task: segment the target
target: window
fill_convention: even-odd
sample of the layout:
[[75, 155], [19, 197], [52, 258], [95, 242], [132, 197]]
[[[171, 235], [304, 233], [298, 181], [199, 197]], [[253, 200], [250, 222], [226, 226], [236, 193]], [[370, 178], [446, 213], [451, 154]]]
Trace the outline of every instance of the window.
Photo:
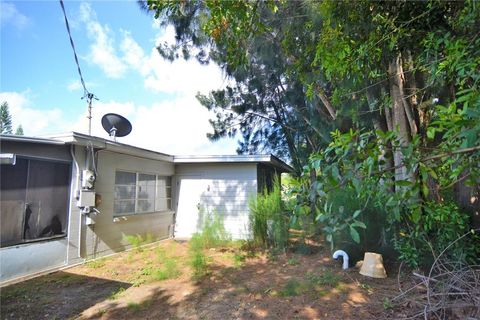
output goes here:
[[0, 165], [0, 202], [1, 206], [0, 225], [1, 236], [0, 245], [3, 247], [55, 237], [66, 236], [66, 226], [67, 226], [71, 168], [69, 163], [31, 159], [17, 157], [16, 165]]
[[160, 176], [149, 174], [118, 171], [117, 170], [115, 180], [114, 216], [119, 216], [143, 213], [149, 213], [161, 211], [166, 211], [171, 209], [171, 177]]

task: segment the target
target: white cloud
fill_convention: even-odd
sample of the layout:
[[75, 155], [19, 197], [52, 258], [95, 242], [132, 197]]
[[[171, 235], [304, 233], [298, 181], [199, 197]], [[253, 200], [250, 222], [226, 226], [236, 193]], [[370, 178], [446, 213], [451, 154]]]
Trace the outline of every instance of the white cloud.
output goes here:
[[[193, 58], [189, 60], [179, 59], [172, 62], [166, 60], [161, 57], [156, 48], [152, 48], [147, 56], [144, 51], [127, 31], [124, 35], [121, 47], [125, 62], [133, 69], [140, 73], [144, 78], [144, 87], [154, 92], [175, 93], [187, 94], [192, 97], [198, 92], [206, 92], [223, 86], [224, 80], [221, 69], [213, 63], [206, 65], [202, 65]], [[156, 44], [165, 42], [172, 43], [174, 40], [174, 34], [173, 27], [167, 27], [158, 34], [156, 38]]]
[[[211, 130], [208, 120], [210, 115], [208, 110], [200, 106], [198, 101], [191, 97], [181, 97], [174, 100], [157, 103], [146, 106], [137, 105], [133, 102], [104, 101], [94, 101], [92, 112], [92, 135], [108, 139], [108, 134], [103, 130], [100, 119], [103, 115], [111, 112], [123, 115], [132, 123], [133, 129], [129, 136], [122, 138], [118, 138], [118, 141], [140, 147], [170, 154], [184, 155], [217, 154], [234, 154], [237, 146], [235, 139], [225, 139], [215, 142], [209, 141], [205, 134]], [[88, 134], [88, 122], [86, 110], [73, 121], [67, 121], [65, 112], [59, 108], [39, 109], [34, 108], [27, 92], [20, 93], [16, 92], [0, 92], [0, 102], [8, 101], [14, 129], [21, 123], [27, 136], [41, 136], [73, 131]]]
[[[209, 112], [198, 103], [195, 98], [182, 97], [177, 99], [154, 104], [147, 106], [136, 105], [132, 102], [121, 102], [113, 101], [107, 102], [95, 101], [93, 107], [92, 135], [107, 138], [108, 134], [102, 128], [100, 120], [103, 115], [111, 112], [123, 115], [132, 123], [133, 129], [129, 136], [117, 139], [118, 141], [140, 147], [170, 154], [235, 154], [237, 143], [232, 139], [226, 139], [214, 143], [209, 141], [205, 134], [211, 129], [208, 122]], [[88, 133], [88, 121], [84, 113], [77, 121], [72, 130], [83, 133]]]
[[[80, 80], [73, 80], [69, 82], [68, 82], [66, 86], [67, 90], [71, 92], [74, 91], [84, 90], [81, 83]], [[96, 84], [91, 82], [88, 82], [88, 80], [85, 84], [88, 89], [89, 87], [89, 89], [96, 86]]]
[[171, 62], [163, 59], [157, 51], [156, 46], [161, 43], [174, 43], [175, 34], [173, 27], [160, 28], [158, 23], [152, 23], [152, 30], [156, 33], [153, 45], [145, 51], [137, 42], [129, 31], [120, 30], [122, 40], [116, 45], [114, 39], [114, 34], [107, 26], [100, 23], [95, 12], [88, 3], [81, 3], [79, 19], [85, 24], [88, 36], [93, 42], [90, 47], [89, 57], [92, 62], [100, 67], [107, 77], [114, 78], [122, 78], [128, 70], [136, 71], [144, 80], [144, 88], [156, 93], [183, 94], [194, 95], [198, 92], [207, 92], [213, 89], [223, 86], [224, 80], [221, 69], [213, 63], [206, 65], [202, 65], [193, 58], [187, 61], [181, 59]]
[[93, 63], [99, 66], [108, 77], [113, 78], [121, 78], [125, 73], [127, 68], [124, 63], [116, 54], [113, 41], [110, 37], [111, 31], [107, 25], [102, 25], [98, 22], [96, 14], [88, 3], [80, 3], [80, 19], [85, 25], [87, 29], [87, 35], [93, 42], [90, 47], [89, 57]]
[[23, 93], [13, 92], [0, 92], [0, 101], [7, 101], [9, 106], [9, 110], [12, 117], [12, 126], [14, 130], [21, 124], [26, 135], [31, 136], [36, 136], [61, 132], [62, 131], [68, 131], [71, 127], [71, 123], [66, 122], [64, 112], [59, 108], [51, 108], [43, 110], [37, 109], [31, 106], [31, 103], [28, 91]]
[[6, 3], [2, 1], [0, 4], [0, 24], [2, 27], [9, 24], [20, 30], [28, 27], [31, 23], [30, 19], [26, 16], [18, 11], [15, 5], [11, 3]]

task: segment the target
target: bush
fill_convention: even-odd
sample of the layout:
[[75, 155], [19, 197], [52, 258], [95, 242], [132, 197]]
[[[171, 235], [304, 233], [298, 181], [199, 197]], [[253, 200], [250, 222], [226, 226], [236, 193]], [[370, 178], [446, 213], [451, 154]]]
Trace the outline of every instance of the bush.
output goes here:
[[255, 244], [262, 246], [266, 246], [270, 243], [276, 250], [284, 250], [288, 239], [288, 229], [287, 218], [285, 214], [284, 205], [282, 199], [280, 183], [276, 180], [272, 191], [270, 193], [266, 190], [255, 198], [250, 200], [250, 222]]
[[[454, 203], [441, 203], [427, 202], [424, 206], [423, 214], [415, 225], [407, 225], [399, 230], [395, 240], [395, 247], [400, 254], [400, 259], [407, 263], [411, 268], [430, 268], [435, 258], [450, 244], [469, 231], [470, 216], [460, 211]], [[445, 252], [444, 257], [456, 262], [472, 263], [480, 254], [480, 242], [478, 236], [474, 235], [473, 236], [464, 238], [453, 245]]]
[[193, 234], [189, 244], [189, 264], [193, 271], [193, 278], [199, 278], [207, 274], [208, 270], [208, 261], [203, 249], [215, 247], [224, 246], [228, 244], [231, 240], [230, 236], [226, 231], [224, 227], [223, 218], [215, 212], [211, 214], [207, 213], [203, 218], [202, 225], [202, 231]]

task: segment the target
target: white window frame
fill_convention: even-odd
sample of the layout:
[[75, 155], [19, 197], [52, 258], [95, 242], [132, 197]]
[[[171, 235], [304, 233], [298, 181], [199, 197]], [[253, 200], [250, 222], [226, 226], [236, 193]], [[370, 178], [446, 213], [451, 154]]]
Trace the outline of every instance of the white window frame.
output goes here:
[[[172, 193], [173, 195], [172, 186], [172, 176], [161, 175], [157, 174], [142, 172], [136, 172], [125, 170], [115, 170], [115, 180], [118, 172], [124, 173], [135, 174], [135, 185], [130, 185], [114, 184], [114, 195], [113, 216], [114, 218], [118, 217], [136, 215], [146, 214], [158, 212], [167, 212], [172, 211]], [[149, 175], [155, 177], [155, 184], [154, 189], [155, 189], [152, 207], [152, 210], [146, 211], [140, 211], [138, 207], [138, 202], [146, 199], [139, 199], [139, 175]], [[116, 198], [117, 195], [115, 190], [117, 186], [133, 186], [135, 191], [134, 198], [130, 199], [126, 199]], [[161, 199], [165, 199], [167, 208], [163, 210], [157, 210], [157, 202], [159, 198], [158, 194], [159, 192], [158, 187], [158, 183], [159, 179], [165, 179], [165, 189], [166, 197]], [[121, 213], [115, 212], [115, 203], [118, 201], [129, 201], [127, 200], [134, 201], [134, 212], [123, 212]]]

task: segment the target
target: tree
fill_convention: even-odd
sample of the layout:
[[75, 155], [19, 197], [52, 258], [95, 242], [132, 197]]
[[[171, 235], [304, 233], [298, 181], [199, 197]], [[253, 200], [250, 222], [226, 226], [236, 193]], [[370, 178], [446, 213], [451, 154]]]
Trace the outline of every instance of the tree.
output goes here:
[[[298, 175], [307, 161], [309, 154], [327, 145], [330, 140], [329, 132], [333, 127], [327, 112], [318, 106], [318, 101], [307, 98], [306, 88], [297, 76], [289, 71], [288, 66], [291, 59], [283, 53], [282, 42], [288, 32], [303, 30], [292, 28], [281, 19], [278, 19], [270, 7], [274, 3], [252, 2], [226, 2], [221, 4], [227, 11], [231, 10], [236, 13], [228, 16], [234, 20], [227, 20], [221, 17], [223, 9], [218, 11], [220, 7], [209, 1], [194, 1], [185, 3], [152, 1], [145, 5], [165, 21], [175, 26], [177, 43], [173, 46], [161, 45], [158, 50], [166, 59], [187, 58], [194, 56], [203, 63], [213, 60], [221, 66], [233, 81], [227, 88], [214, 91], [207, 95], [200, 93], [197, 97], [203, 105], [216, 114], [216, 118], [210, 122], [215, 132], [208, 137], [213, 140], [226, 136], [233, 136], [240, 132], [242, 139], [237, 150], [240, 153], [268, 152], [291, 160]], [[252, 37], [244, 37], [243, 32], [232, 36], [239, 41], [240, 47], [230, 45], [232, 40], [223, 34], [225, 28], [234, 35], [237, 29], [232, 25], [237, 25], [240, 30], [248, 29]], [[286, 15], [303, 15], [303, 7], [294, 2], [281, 8]], [[264, 27], [270, 19], [274, 19], [266, 33]], [[216, 17], [229, 25], [216, 25]], [[212, 19], [205, 22], [206, 15], [210, 15]], [[251, 22], [244, 20], [249, 16], [253, 17]]]
[[[144, 5], [165, 23], [175, 25], [177, 44], [172, 47], [162, 47], [158, 50], [167, 58], [187, 57], [194, 55], [203, 62], [216, 61], [236, 83], [225, 90], [214, 91], [208, 96], [199, 96], [201, 103], [217, 113], [212, 139], [234, 133], [234, 126], [238, 126], [243, 135], [240, 152], [253, 152], [259, 148], [288, 150], [296, 168], [306, 176], [300, 189], [308, 191], [299, 207], [310, 215], [325, 214], [332, 188], [351, 188], [358, 199], [365, 202], [346, 219], [339, 219], [336, 212], [332, 212], [333, 220], [340, 223], [336, 228], [345, 227], [345, 221], [350, 221], [348, 227], [354, 240], [358, 240], [357, 221], [366, 206], [374, 199], [385, 208], [396, 230], [412, 238], [428, 229], [412, 231], [410, 226], [423, 227], [420, 222], [429, 220], [438, 207], [454, 208], [442, 203], [452, 198], [452, 186], [469, 183], [478, 189], [480, 154], [480, 73], [480, 35], [478, 31], [480, 7], [476, 1], [344, 1], [230, 1], [200, 0], [184, 2], [151, 0]], [[302, 147], [296, 149], [289, 146], [289, 136], [296, 142]], [[331, 130], [332, 139], [323, 136]]]
[[22, 135], [22, 136], [24, 135], [24, 131], [22, 125], [20, 124], [17, 128], [16, 133], [15, 131], [15, 135]]
[[7, 102], [3, 102], [0, 107], [0, 133], [3, 134], [12, 134], [12, 123], [11, 116], [9, 112], [8, 104]]

